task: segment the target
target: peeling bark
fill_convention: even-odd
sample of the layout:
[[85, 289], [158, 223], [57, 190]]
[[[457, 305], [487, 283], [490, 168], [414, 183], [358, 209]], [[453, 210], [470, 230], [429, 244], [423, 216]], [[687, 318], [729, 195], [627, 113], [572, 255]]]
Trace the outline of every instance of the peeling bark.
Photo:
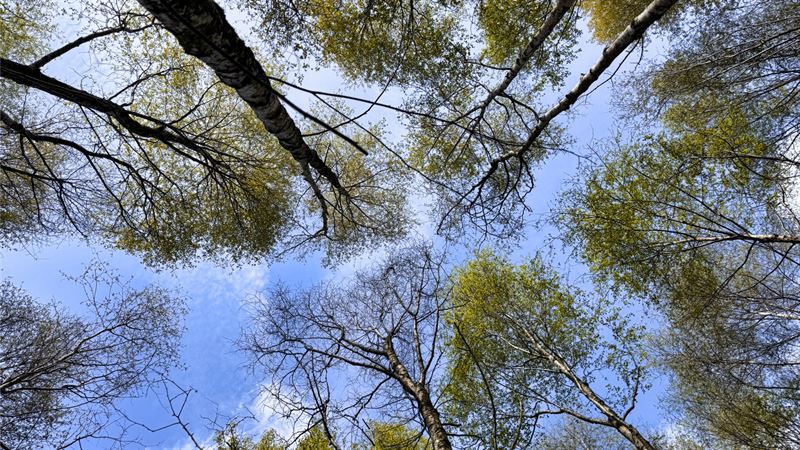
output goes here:
[[304, 140], [299, 129], [280, 101], [265, 72], [252, 51], [241, 39], [227, 20], [223, 10], [212, 0], [137, 0], [140, 4], [159, 20], [166, 30], [175, 36], [186, 53], [198, 58], [214, 71], [221, 81], [235, 90], [242, 99], [247, 103], [264, 125], [267, 131], [276, 137], [280, 143], [302, 167], [307, 181], [314, 185], [313, 178], [305, 174], [307, 165], [312, 168], [342, 194], [346, 193], [337, 175]]

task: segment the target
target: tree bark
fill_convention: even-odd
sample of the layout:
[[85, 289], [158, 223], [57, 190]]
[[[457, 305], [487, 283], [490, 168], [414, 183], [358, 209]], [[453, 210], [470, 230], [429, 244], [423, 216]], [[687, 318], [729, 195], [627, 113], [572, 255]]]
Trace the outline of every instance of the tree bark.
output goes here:
[[337, 190], [344, 192], [337, 175], [304, 140], [299, 129], [280, 101], [264, 71], [251, 49], [247, 47], [227, 20], [223, 10], [212, 0], [138, 0], [177, 40], [187, 54], [197, 57], [213, 70], [222, 82], [234, 89], [249, 106], [267, 129], [303, 168], [310, 166], [323, 177]]
[[434, 450], [452, 450], [452, 446], [449, 440], [448, 434], [444, 428], [438, 411], [431, 400], [427, 387], [422, 382], [418, 383], [414, 381], [407, 369], [402, 363], [396, 353], [390, 336], [385, 340], [384, 348], [394, 376], [401, 384], [405, 391], [411, 395], [416, 401]]
[[569, 109], [599, 78], [602, 73], [623, 53], [628, 46], [643, 36], [644, 32], [654, 23], [662, 17], [678, 0], [653, 0], [612, 43], [605, 47], [600, 57], [584, 76], [583, 75], [575, 86], [565, 94], [561, 101], [539, 117], [536, 125], [529, 135], [526, 141], [519, 149], [511, 150], [492, 160], [489, 168], [482, 178], [472, 189], [480, 188], [487, 182], [502, 163], [516, 157], [520, 157], [531, 149], [536, 141], [552, 120]]
[[621, 434], [639, 450], [657, 450], [647, 439], [645, 439], [641, 434], [636, 427], [630, 424], [600, 397], [588, 384], [576, 374], [568, 364], [557, 354], [544, 345], [530, 332], [526, 329], [525, 333], [538, 352], [544, 356], [563, 374], [576, 386], [583, 396], [599, 410], [607, 419], [606, 423], [617, 430]]
[[558, 0], [546, 18], [542, 26], [532, 38], [528, 44], [520, 53], [512, 66], [505, 76], [502, 82], [490, 92], [486, 99], [481, 103], [481, 109], [485, 109], [495, 98], [503, 94], [513, 81], [525, 67], [538, 49], [542, 46], [547, 38], [551, 35], [555, 28], [561, 21], [566, 14], [575, 4], [577, 0]]

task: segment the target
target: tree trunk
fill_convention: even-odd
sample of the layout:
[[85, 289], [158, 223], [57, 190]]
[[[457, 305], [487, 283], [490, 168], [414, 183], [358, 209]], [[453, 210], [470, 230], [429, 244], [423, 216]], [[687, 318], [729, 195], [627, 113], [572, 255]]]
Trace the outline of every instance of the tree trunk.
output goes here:
[[483, 178], [484, 183], [497, 169], [499, 164], [512, 158], [521, 156], [532, 148], [535, 142], [553, 119], [570, 108], [599, 78], [602, 73], [611, 66], [616, 59], [627, 49], [630, 44], [641, 38], [646, 30], [663, 16], [678, 0], [653, 0], [631, 23], [616, 39], [603, 49], [602, 55], [570, 91], [566, 93], [559, 103], [538, 118], [538, 122], [521, 148], [510, 151], [493, 160], [489, 170]]
[[268, 131], [276, 137], [280, 143], [302, 167], [310, 166], [330, 183], [335, 189], [343, 191], [337, 175], [304, 140], [293, 120], [281, 103], [263, 68], [250, 48], [245, 45], [231, 25], [227, 22], [224, 12], [213, 0], [138, 0], [169, 32], [175, 36], [186, 53], [201, 60], [212, 69], [223, 83], [235, 89], [238, 94], [252, 109]]
[[539, 342], [536, 339], [531, 333], [527, 332], [530, 341], [537, 349], [542, 354], [563, 374], [572, 381], [586, 399], [596, 407], [607, 419], [607, 423], [617, 430], [621, 434], [639, 450], [657, 450], [648, 440], [643, 437], [636, 427], [628, 423], [610, 406], [582, 379], [577, 375], [561, 357]]
[[394, 349], [391, 338], [386, 338], [384, 348], [389, 360], [395, 378], [400, 382], [405, 391], [411, 395], [416, 401], [434, 450], [453, 450], [448, 435], [443, 425], [438, 411], [431, 400], [427, 387], [422, 383], [418, 383], [414, 381], [406, 368], [399, 359]]

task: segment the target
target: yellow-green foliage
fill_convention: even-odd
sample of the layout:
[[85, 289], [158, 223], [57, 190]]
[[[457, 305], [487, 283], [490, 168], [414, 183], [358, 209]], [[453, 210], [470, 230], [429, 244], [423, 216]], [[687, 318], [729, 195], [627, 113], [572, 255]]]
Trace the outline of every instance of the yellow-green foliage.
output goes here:
[[[457, 185], [463, 182], [471, 182], [484, 173], [490, 155], [496, 156], [513, 147], [488, 143], [483, 137], [467, 133], [459, 127], [447, 126], [428, 120], [419, 120], [408, 138], [409, 146], [409, 161], [414, 167], [431, 176]], [[498, 141], [522, 142], [527, 138], [527, 134], [521, 131], [525, 125], [504, 114], [503, 110], [488, 110], [483, 117], [483, 130], [491, 129], [494, 136]], [[502, 192], [509, 187], [508, 182], [514, 182], [516, 178], [506, 176], [506, 172], [510, 173], [525, 172], [520, 166], [520, 159], [513, 159], [504, 163], [503, 169], [488, 180], [484, 187], [485, 192]], [[556, 147], [563, 143], [562, 130], [554, 126], [543, 140], [547, 146]], [[548, 155], [544, 150], [535, 149], [524, 156], [525, 163], [530, 168]], [[467, 93], [455, 95], [460, 98], [454, 102], [465, 107], [472, 99]]]
[[756, 390], [749, 386], [734, 384], [723, 378], [718, 378], [710, 367], [702, 365], [701, 360], [690, 356], [671, 360], [669, 364], [676, 375], [676, 395], [691, 416], [702, 418], [704, 422], [691, 424], [703, 433], [709, 433], [731, 446], [725, 448], [780, 448], [785, 442], [783, 433], [793, 434], [791, 426], [796, 420], [799, 411], [794, 403], [782, 401], [773, 393]]
[[486, 46], [484, 53], [492, 64], [503, 64], [516, 57], [541, 24], [552, 2], [542, 1], [507, 0], [487, 0], [479, 4], [479, 24], [485, 34]]
[[605, 42], [613, 41], [631, 22], [634, 18], [638, 15], [650, 4], [651, 0], [582, 0], [580, 3], [581, 7], [590, 14], [589, 26], [592, 30], [594, 36], [598, 41]]
[[279, 436], [277, 432], [273, 429], [267, 429], [257, 443], [252, 437], [240, 432], [237, 424], [232, 422], [226, 425], [225, 428], [217, 432], [214, 437], [214, 441], [217, 446], [217, 450], [288, 450], [289, 446], [285, 440]]
[[321, 426], [315, 426], [308, 431], [298, 443], [295, 450], [334, 450], [334, 448], [325, 434]]
[[[453, 326], [458, 326], [463, 336], [480, 340], [509, 333], [506, 317], [520, 318], [526, 322], [536, 324], [553, 345], [569, 348], [572, 355], [577, 358], [585, 354], [586, 346], [595, 341], [593, 328], [584, 326], [591, 313], [589, 308], [583, 308], [578, 304], [574, 293], [563, 288], [559, 277], [538, 257], [525, 264], [515, 265], [489, 251], [483, 251], [457, 271], [453, 288], [454, 307], [448, 319]], [[453, 345], [460, 341], [455, 335]], [[472, 349], [480, 354], [480, 347]]]
[[206, 257], [213, 258], [230, 257], [235, 260], [259, 258], [270, 254], [284, 229], [291, 210], [288, 200], [289, 186], [272, 187], [270, 178], [273, 174], [255, 171], [251, 173], [239, 173], [239, 179], [226, 190], [210, 185], [193, 191], [190, 184], [184, 185], [185, 191], [170, 187], [166, 195], [158, 197], [158, 204], [153, 207], [136, 203], [138, 199], [130, 198], [129, 209], [135, 211], [139, 209], [148, 213], [136, 218], [135, 226], [112, 231], [110, 237], [117, 240], [117, 245], [121, 248], [141, 254], [152, 264], [168, 264], [180, 261], [191, 261], [199, 250]]
[[[158, 191], [152, 193], [157, 202], [151, 210], [136, 217], [138, 226], [121, 230], [118, 246], [140, 252], [153, 262], [173, 262], [192, 258], [199, 249], [206, 256], [230, 256], [236, 259], [260, 258], [271, 252], [292, 218], [294, 195], [291, 184], [292, 176], [296, 171], [287, 154], [264, 129], [260, 121], [230, 90], [217, 85], [208, 93], [209, 103], [199, 112], [206, 115], [191, 125], [200, 133], [206, 126], [210, 127], [206, 135], [222, 153], [213, 154], [220, 159], [220, 168], [230, 173], [231, 179], [218, 175], [209, 176], [206, 168], [161, 145], [152, 145], [147, 150], [147, 162], [167, 177], [159, 177]], [[144, 109], [171, 107], [177, 109], [183, 105], [171, 103], [182, 98], [180, 93], [194, 81], [177, 71], [167, 81], [178, 84], [172, 96], [154, 94]], [[129, 209], [147, 211], [149, 206], [132, 185], [124, 199]], [[139, 157], [132, 150], [131, 157]]]
[[287, 446], [284, 439], [281, 438], [275, 430], [271, 429], [266, 431], [255, 445], [254, 450], [286, 450]]
[[214, 441], [217, 446], [218, 450], [288, 450], [293, 447], [296, 450], [335, 450], [319, 425], [313, 427], [298, 441], [296, 446], [290, 447], [286, 441], [273, 429], [269, 429], [262, 435], [260, 439], [256, 442], [253, 437], [242, 433], [236, 423], [229, 423], [225, 428], [217, 432], [214, 437]]
[[[330, 190], [324, 192], [328, 205], [328, 236], [322, 243], [329, 261], [340, 261], [368, 246], [395, 241], [403, 237], [411, 225], [406, 199], [409, 193], [405, 168], [381, 147], [379, 140], [383, 134], [383, 125], [379, 123], [365, 131], [347, 126], [339, 128], [370, 153], [365, 155], [355, 149], [348, 143], [327, 133], [307, 138], [309, 145], [322, 155], [326, 162], [338, 175], [349, 196]], [[311, 218], [317, 220], [322, 211], [319, 203], [315, 197], [308, 195], [305, 199], [306, 211]], [[318, 114], [331, 124], [342, 120], [341, 116]], [[336, 105], [342, 112], [351, 113], [344, 105]], [[318, 128], [310, 125], [311, 134], [322, 131]]]
[[340, 2], [314, 0], [305, 4], [305, 13], [315, 19], [314, 33], [325, 58], [337, 63], [346, 74], [354, 78], [384, 80], [393, 77], [397, 80], [440, 78], [444, 71], [454, 70], [460, 66], [459, 53], [460, 43], [453, 38], [458, 32], [458, 18], [448, 13], [448, 9], [435, 2], [417, 1], [412, 4], [404, 0], [376, 1], [355, 0]]
[[47, 19], [55, 6], [51, 0], [0, 0], [0, 56], [26, 63], [31, 62], [37, 58], [42, 56], [47, 47], [44, 41], [53, 28]]
[[[446, 319], [451, 333], [447, 341], [449, 380], [446, 394], [449, 401], [448, 412], [458, 419], [464, 429], [479, 436], [490, 446], [506, 447], [518, 439], [528, 439], [534, 431], [535, 424], [514, 418], [525, 417], [535, 411], [542, 396], [548, 401], [563, 405], [572, 405], [576, 394], [569, 381], [560, 376], [550, 360], [531, 341], [531, 335], [557, 353], [574, 368], [604, 366], [618, 372], [624, 380], [630, 370], [613, 345], [602, 346], [598, 329], [606, 323], [623, 346], [640, 339], [639, 332], [630, 327], [602, 302], [591, 302], [563, 286], [559, 277], [538, 257], [525, 264], [515, 265], [489, 251], [483, 251], [456, 272], [452, 290], [453, 306]], [[501, 419], [492, 425], [492, 401]]]
[[411, 137], [410, 162], [425, 173], [445, 179], [456, 180], [461, 179], [472, 180], [481, 168], [482, 157], [479, 144], [475, 138], [466, 143], [464, 133], [456, 127], [442, 127], [428, 121], [421, 121], [417, 129]]
[[432, 448], [428, 440], [404, 425], [395, 423], [373, 421], [370, 423], [371, 437], [373, 443], [368, 450], [429, 450]]
[[[578, 4], [590, 15], [589, 26], [596, 40], [605, 43], [611, 42], [632, 22], [635, 17], [642, 13], [652, 0], [583, 0]], [[684, 0], [673, 6], [658, 23], [670, 24], [678, 20], [682, 12], [689, 8], [701, 13], [705, 10], [728, 0]]]
[[674, 271], [682, 264], [688, 264], [698, 255], [681, 253], [694, 244], [677, 242], [689, 236], [711, 236], [724, 231], [719, 225], [722, 216], [734, 218], [744, 225], [751, 226], [760, 216], [750, 208], [756, 205], [766, 208], [775, 198], [780, 166], [758, 158], [775, 150], [749, 124], [748, 118], [740, 111], [731, 111], [718, 120], [692, 122], [677, 105], [665, 114], [670, 133], [647, 137], [637, 144], [623, 145], [611, 152], [605, 163], [587, 176], [583, 190], [567, 196], [560, 220], [569, 236], [583, 245], [583, 253], [594, 270], [626, 285], [636, 291], [643, 292], [651, 281]]
[[[122, 159], [129, 162], [147, 182], [131, 176], [114, 185], [116, 198], [110, 198], [94, 216], [106, 226], [106, 236], [120, 248], [141, 254], [150, 264], [172, 264], [178, 262], [189, 262], [199, 254], [214, 259], [253, 260], [269, 255], [281, 240], [295, 213], [296, 196], [293, 183], [299, 171], [290, 156], [264, 128], [263, 124], [233, 90], [217, 81], [215, 76], [197, 60], [186, 55], [180, 47], [159, 30], [150, 30], [134, 35], [125, 34], [109, 44], [119, 45], [122, 57], [113, 62], [119, 71], [133, 73], [137, 65], [147, 64], [152, 71], [163, 73], [138, 83], [136, 100], [129, 109], [148, 116], [181, 118], [173, 123], [186, 134], [199, 136], [203, 151], [173, 148], [156, 141], [129, 141], [121, 147]], [[119, 217], [108, 218], [107, 211], [118, 211]], [[113, 179], [114, 170], [107, 170], [109, 179]]]

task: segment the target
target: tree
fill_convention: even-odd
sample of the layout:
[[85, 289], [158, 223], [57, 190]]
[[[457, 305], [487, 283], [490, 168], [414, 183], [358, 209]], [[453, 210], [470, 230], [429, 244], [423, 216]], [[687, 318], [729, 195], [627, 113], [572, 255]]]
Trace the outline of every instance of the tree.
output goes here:
[[757, 2], [734, 2], [718, 7], [720, 20], [710, 21], [672, 50], [666, 62], [654, 66], [640, 79], [642, 89], [632, 112], [658, 118], [664, 127], [629, 143], [614, 144], [582, 177], [583, 187], [569, 191], [556, 217], [567, 237], [598, 276], [635, 295], [649, 299], [659, 306], [671, 324], [663, 337], [662, 358], [676, 376], [676, 404], [683, 405], [694, 427], [734, 445], [767, 446], [793, 445], [797, 435], [797, 375], [795, 352], [798, 334], [797, 271], [798, 215], [796, 198], [797, 162], [797, 50], [797, 4], [781, 1], [767, 8]]
[[296, 448], [299, 450], [333, 450], [336, 448], [332, 440], [323, 430], [321, 426], [314, 426], [308, 430], [299, 440]]
[[[743, 110], [749, 113], [749, 121], [771, 129], [770, 137], [785, 141], [780, 144], [785, 151], [796, 141], [798, 106], [797, 90], [799, 81], [795, 69], [798, 64], [797, 38], [797, 4], [791, 1], [770, 2], [768, 6], [759, 1], [739, 0], [735, 1], [720, 1], [709, 13], [715, 16], [716, 20], [694, 22], [691, 29], [685, 27], [677, 29], [687, 37], [671, 46], [664, 61], [652, 65], [638, 77], [639, 88], [634, 91], [636, 105], [627, 105], [635, 111], [644, 112], [648, 118], [655, 118], [666, 112], [670, 106], [684, 104], [683, 114], [691, 120], [721, 119], [729, 111]], [[708, 102], [708, 98], [714, 98], [716, 102]]]
[[[797, 6], [795, 1], [711, 0], [518, 1], [502, 0], [450, 2], [438, 0], [312, 1], [239, 0], [261, 23], [258, 43], [249, 47], [214, 0], [139, 0], [139, 4], [94, 2], [75, 8], [72, 16], [84, 20], [85, 34], [52, 49], [51, 2], [0, 0], [0, 240], [6, 246], [68, 233], [136, 252], [153, 265], [184, 263], [203, 257], [246, 262], [324, 247], [331, 261], [405, 237], [415, 212], [406, 198], [415, 191], [431, 202], [438, 232], [447, 237], [511, 238], [523, 228], [536, 164], [565, 147], [570, 133], [560, 120], [583, 98], [612, 77], [653, 27], [682, 32], [701, 24], [643, 76], [633, 113], [656, 116], [664, 127], [611, 150], [566, 197], [558, 219], [592, 270], [619, 292], [652, 300], [673, 326], [662, 338], [662, 355], [684, 389], [677, 394], [698, 425], [735, 444], [792, 442], [796, 433], [797, 231]], [[268, 389], [306, 424], [300, 446], [325, 447], [368, 439], [377, 447], [384, 435], [406, 441], [420, 428], [428, 437], [411, 444], [447, 449], [462, 441], [493, 448], [526, 446], [533, 441], [539, 418], [559, 413], [614, 430], [640, 449], [653, 446], [628, 419], [645, 373], [638, 336], [607, 302], [566, 287], [539, 259], [522, 268], [485, 253], [449, 281], [443, 256], [420, 245], [393, 252], [383, 264], [346, 283], [327, 283], [304, 292], [279, 288], [254, 304], [255, 321], [243, 345], [274, 380]], [[539, 100], [562, 89], [574, 57], [581, 14], [590, 14], [589, 28], [606, 47], [575, 84], [549, 106]], [[311, 64], [338, 70], [348, 82], [378, 89], [375, 99], [309, 89], [298, 81]], [[92, 47], [96, 57], [82, 75], [48, 74], [55, 62], [73, 50]], [[366, 118], [373, 108], [396, 113], [406, 132], [401, 136]], [[598, 388], [592, 375], [603, 367], [609, 375], [607, 390]], [[226, 446], [256, 446], [232, 432]], [[287, 93], [306, 95], [314, 105], [301, 108]], [[401, 94], [398, 105], [380, 100], [389, 89]], [[359, 383], [340, 388], [341, 378], [351, 376]]]
[[[323, 245], [334, 259], [360, 246], [399, 239], [407, 231], [408, 213], [401, 195], [392, 195], [392, 188], [405, 182], [393, 176], [410, 169], [432, 194], [439, 233], [454, 237], [475, 232], [482, 237], [512, 237], [523, 227], [526, 195], [533, 187], [533, 166], [566, 142], [565, 134], [554, 123], [597, 83], [603, 73], [640, 40], [646, 30], [671, 10], [676, 0], [656, 0], [633, 8], [625, 2], [613, 2], [607, 9], [592, 2], [579, 5], [597, 18], [610, 11], [627, 25], [609, 27], [608, 47], [583, 77], [553, 107], [541, 108], [535, 102], [547, 88], [559, 88], [567, 75], [566, 65], [575, 55], [579, 3], [573, 0], [519, 2], [515, 0], [453, 4], [431, 1], [344, 2], [334, 9], [322, 1], [281, 2], [246, 0], [239, 2], [262, 20], [262, 48], [248, 48], [215, 2], [140, 1], [145, 11], [124, 4], [99, 8], [89, 13], [94, 30], [29, 63], [19, 61], [44, 52], [38, 15], [19, 16], [31, 38], [20, 40], [19, 48], [8, 50], [0, 63], [0, 75], [10, 95], [1, 120], [7, 135], [4, 191], [7, 228], [17, 242], [42, 234], [72, 232], [96, 237], [147, 257], [150, 262], [173, 263], [208, 255], [250, 260]], [[353, 82], [404, 90], [404, 105], [398, 106], [355, 96], [311, 90], [281, 78], [276, 67], [285, 62], [286, 47], [337, 67]], [[121, 69], [95, 86], [115, 93], [103, 96], [43, 74], [43, 68], [66, 53], [83, 45], [101, 46], [108, 63]], [[358, 120], [375, 107], [397, 112], [411, 131], [400, 143], [390, 143]], [[325, 111], [323, 115], [297, 106], [272, 84], [313, 96]], [[369, 105], [359, 116], [336, 104], [335, 99]], [[257, 57], [261, 50], [275, 57], [275, 67], [263, 65]], [[47, 111], [54, 98], [59, 100], [57, 115]], [[471, 19], [479, 33], [474, 36], [465, 25]], [[295, 110], [305, 121], [294, 120], [286, 108]], [[329, 143], [342, 151], [332, 158]], [[629, 18], [618, 11], [637, 11]]]
[[[401, 424], [417, 422], [422, 423], [434, 449], [450, 449], [452, 444], [438, 406], [436, 377], [441, 357], [436, 349], [442, 332], [441, 311], [445, 304], [442, 291], [445, 287], [442, 256], [421, 244], [392, 252], [387, 259], [370, 270], [359, 272], [346, 283], [327, 283], [302, 292], [295, 292], [280, 286], [253, 304], [253, 323], [242, 342], [243, 348], [251, 354], [257, 366], [271, 378], [269, 393], [295, 413], [310, 418], [309, 429], [318, 426], [332, 442], [337, 430], [346, 425], [359, 431], [362, 417], [372, 411], [398, 418]], [[345, 388], [337, 386], [342, 379], [359, 380]]]
[[544, 450], [593, 450], [597, 449], [612, 450], [623, 450], [629, 448], [629, 443], [618, 434], [606, 429], [597, 427], [577, 419], [564, 418], [559, 424], [537, 441], [537, 448]]
[[[453, 308], [448, 314], [448, 324], [453, 330], [448, 342], [450, 367], [449, 393], [453, 398], [450, 411], [482, 445], [488, 448], [529, 448], [541, 416], [566, 415], [586, 423], [615, 430], [639, 450], [655, 448], [628, 419], [645, 384], [646, 360], [640, 343], [642, 330], [628, 324], [608, 302], [592, 302], [584, 293], [562, 286], [559, 277], [538, 258], [525, 265], [515, 266], [489, 252], [483, 252], [456, 272], [453, 282]], [[598, 387], [604, 380], [606, 393]]]
[[[759, 390], [768, 397], [791, 399], [797, 377], [792, 352], [797, 343], [797, 310], [796, 261], [797, 223], [792, 217], [794, 208], [783, 194], [789, 182], [782, 167], [786, 163], [772, 157], [774, 148], [749, 127], [741, 114], [732, 114], [720, 122], [675, 137], [659, 136], [643, 143], [617, 148], [594, 170], [589, 173], [582, 189], [571, 193], [558, 220], [596, 273], [633, 294], [650, 299], [664, 311], [672, 330], [665, 346], [665, 358], [681, 375], [678, 386], [693, 385], [696, 394], [714, 378], [721, 384]], [[701, 404], [717, 398], [727, 405], [732, 397], [719, 397], [715, 387]], [[745, 153], [753, 158], [737, 158]]]
[[[449, 278], [442, 257], [422, 244], [394, 251], [382, 262], [342, 283], [330, 282], [305, 291], [293, 292], [283, 287], [258, 300], [253, 311], [253, 324], [242, 344], [260, 368], [270, 375], [270, 393], [293, 411], [340, 440], [347, 437], [355, 443], [359, 435], [367, 436], [378, 449], [382, 438], [374, 434], [390, 430], [373, 422], [366, 431], [360, 426], [371, 413], [395, 418], [390, 427], [420, 422], [430, 439], [417, 445], [448, 449], [457, 443], [484, 448], [526, 448], [533, 440], [541, 417], [565, 414], [595, 425], [614, 430], [638, 448], [654, 448], [627, 419], [646, 384], [644, 355], [641, 348], [641, 330], [628, 324], [606, 301], [579, 307], [579, 293], [559, 287], [558, 278], [538, 260], [519, 269], [486, 252]], [[602, 389], [590, 384], [602, 379], [607, 383]], [[403, 431], [411, 443], [419, 436]], [[613, 341], [601, 339], [602, 333], [611, 333]], [[341, 387], [342, 379], [355, 380]], [[447, 370], [438, 367], [446, 360]]]
[[238, 427], [240, 422], [232, 421], [227, 424], [223, 429], [217, 431], [214, 437], [217, 450], [286, 450], [293, 448], [300, 450], [331, 450], [333, 449], [328, 438], [320, 427], [313, 427], [307, 430], [298, 440], [295, 446], [292, 446], [273, 429], [269, 429], [264, 432], [257, 442], [251, 437], [241, 432]]
[[245, 435], [239, 431], [238, 426], [240, 422], [235, 421], [231, 421], [222, 429], [217, 431], [214, 436], [214, 441], [218, 450], [285, 450], [289, 448], [288, 444], [282, 439], [274, 429], [269, 429], [264, 432], [256, 443], [252, 437]]
[[[563, 20], [573, 2], [558, 2], [544, 20], [544, 24], [522, 51], [512, 67], [507, 72], [503, 81], [487, 93], [485, 99], [477, 104], [462, 101], [451, 106], [444, 120], [422, 120], [419, 149], [411, 155], [433, 180], [439, 196], [440, 220], [438, 232], [454, 231], [456, 235], [475, 227], [485, 236], [507, 237], [522, 227], [525, 197], [533, 188], [532, 166], [546, 156], [548, 151], [563, 147], [563, 141], [551, 123], [574, 105], [629, 46], [641, 38], [644, 32], [674, 5], [674, 1], [653, 1], [608, 45], [595, 63], [555, 105], [542, 111], [530, 104], [537, 89], [515, 96], [509, 88], [510, 84], [548, 41], [570, 40], [574, 24], [568, 17], [559, 33], [554, 33], [556, 23]], [[558, 62], [553, 68], [543, 63], [544, 81], [535, 87], [541, 88], [549, 84], [560, 85], [563, 75], [559, 68], [568, 57], [569, 49], [555, 48], [548, 53]], [[483, 97], [468, 91], [456, 93], [457, 99]], [[487, 109], [494, 105], [494, 112]]]
[[[380, 158], [368, 160], [351, 154], [364, 148], [337, 128], [303, 110], [311, 125], [324, 129], [313, 137], [302, 137], [254, 55], [240, 40], [217, 5], [207, 1], [204, 11], [214, 17], [220, 33], [215, 61], [195, 61], [163, 31], [167, 23], [159, 24], [140, 10], [126, 6], [97, 8], [90, 16], [99, 28], [27, 64], [9, 58], [18, 54], [25, 57], [42, 50], [43, 44], [32, 41], [24, 50], [8, 49], [0, 63], [0, 75], [5, 90], [2, 109], [3, 228], [11, 243], [54, 233], [73, 232], [112, 243], [145, 256], [152, 264], [191, 261], [201, 250], [205, 256], [255, 259], [304, 246], [304, 242], [344, 244], [350, 238], [362, 243], [395, 238], [405, 232], [403, 209], [397, 202], [402, 196], [382, 195], [387, 174]], [[104, 55], [119, 71], [103, 83], [103, 89], [116, 91], [112, 95], [100, 96], [43, 74], [41, 68], [69, 51], [86, 44], [102, 45]], [[245, 64], [235, 79], [215, 76], [238, 64]], [[26, 27], [37, 30], [36, 17], [19, 16]], [[309, 144], [324, 150], [330, 159], [326, 163]], [[306, 191], [292, 179], [298, 172], [308, 187]], [[343, 139], [350, 148], [345, 152], [335, 139]], [[318, 215], [317, 229], [309, 216]]]
[[[692, 331], [677, 330], [666, 339], [673, 345], [664, 351], [666, 362], [673, 371], [675, 390], [672, 394], [671, 403], [685, 414], [684, 424], [697, 434], [718, 442], [718, 447], [791, 449], [797, 446], [800, 429], [799, 413], [796, 397], [796, 378], [783, 367], [776, 370], [777, 374], [759, 374], [767, 364], [792, 365], [791, 361], [787, 363], [769, 361], [768, 355], [759, 355], [760, 359], [743, 363], [740, 355], [752, 352], [751, 348], [761, 344], [741, 343], [737, 335], [725, 342], [719, 335], [724, 334], [718, 330], [712, 338], [697, 335], [710, 332], [704, 326]], [[694, 347], [688, 344], [689, 338], [699, 338]], [[736, 352], [735, 344], [741, 344], [742, 351]], [[710, 349], [709, 345], [719, 343], [719, 348]]]
[[[481, 237], [511, 237], [520, 229], [526, 212], [525, 197], [533, 188], [532, 167], [553, 151], [562, 148], [565, 140], [553, 123], [598, 81], [601, 75], [642, 37], [643, 33], [672, 8], [676, 1], [636, 2], [640, 8], [625, 8], [630, 2], [582, 2], [581, 6], [598, 13], [611, 3], [614, 11], [636, 12], [618, 20], [625, 25], [616, 28], [607, 48], [585, 75], [551, 108], [541, 108], [536, 101], [547, 88], [559, 88], [567, 74], [565, 66], [575, 55], [577, 2], [568, 0], [527, 2], [503, 1], [449, 3], [436, 1], [343, 2], [335, 8], [311, 1], [287, 2], [248, 0], [242, 2], [262, 18], [263, 39], [293, 43], [304, 58], [310, 54], [343, 69], [347, 76], [360, 82], [375, 83], [384, 90], [393, 85], [402, 89], [407, 99], [402, 107], [371, 101], [365, 103], [390, 109], [404, 117], [410, 132], [407, 152], [393, 151], [424, 179], [435, 194], [434, 207], [440, 233], [455, 237], [474, 231]], [[338, 95], [314, 91], [315, 97]]]
[[154, 287], [134, 290], [102, 266], [92, 266], [76, 280], [82, 285], [87, 296], [85, 304], [93, 316], [86, 318], [70, 314], [56, 304], [45, 304], [38, 302], [7, 280], [0, 284], [0, 415], [0, 427], [3, 431], [0, 441], [1, 448], [63, 448], [92, 439], [114, 439], [120, 446], [125, 440], [125, 430], [130, 424], [115, 411], [115, 402], [122, 398], [139, 396], [149, 387], [164, 379], [169, 369], [177, 364], [177, 349], [182, 329], [181, 323], [183, 303], [168, 292]]
[[[238, 430], [238, 425], [235, 421], [228, 424], [214, 435], [218, 450], [287, 450], [291, 448], [302, 450], [330, 450], [335, 448], [320, 426], [312, 427], [302, 434], [294, 447], [290, 446], [288, 442], [281, 438], [274, 429], [267, 430], [256, 443], [252, 437], [245, 435]], [[406, 427], [398, 424], [385, 422], [371, 421], [369, 425], [370, 434], [366, 437], [370, 444], [353, 444], [352, 448], [357, 449], [382, 450], [421, 450], [429, 448], [428, 441]]]

